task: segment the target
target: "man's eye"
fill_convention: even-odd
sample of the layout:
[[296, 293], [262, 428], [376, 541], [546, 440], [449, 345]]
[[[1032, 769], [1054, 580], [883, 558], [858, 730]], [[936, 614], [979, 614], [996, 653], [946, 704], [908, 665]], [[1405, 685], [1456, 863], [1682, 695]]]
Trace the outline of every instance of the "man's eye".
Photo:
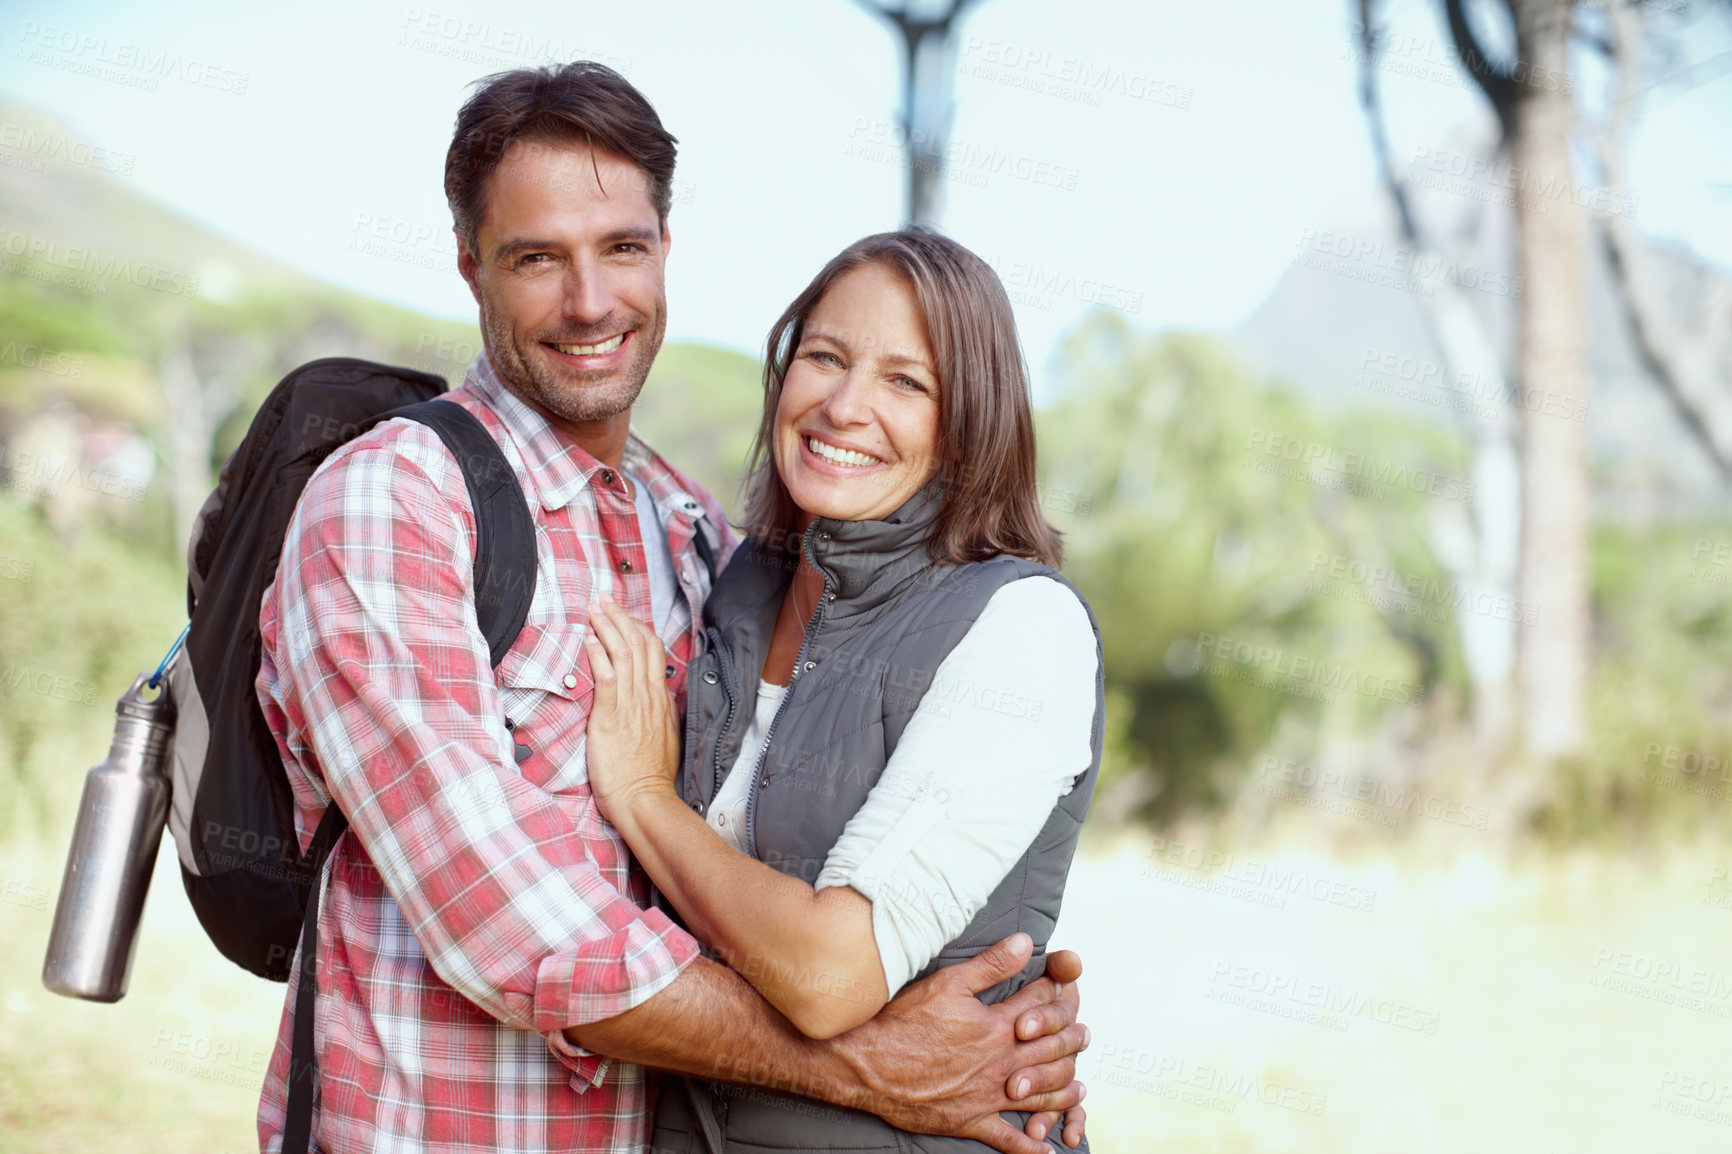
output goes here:
[[550, 253], [537, 252], [525, 254], [519, 258], [518, 263], [519, 267], [548, 263], [552, 258]]

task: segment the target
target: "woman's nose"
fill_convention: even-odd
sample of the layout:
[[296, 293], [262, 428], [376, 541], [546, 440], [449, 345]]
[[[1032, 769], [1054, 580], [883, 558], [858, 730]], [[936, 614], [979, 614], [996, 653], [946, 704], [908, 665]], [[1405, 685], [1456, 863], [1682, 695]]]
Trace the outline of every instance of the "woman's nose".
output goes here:
[[870, 418], [871, 413], [868, 392], [869, 385], [857, 369], [851, 369], [838, 378], [825, 400], [822, 410], [827, 419], [836, 427], [865, 424]]

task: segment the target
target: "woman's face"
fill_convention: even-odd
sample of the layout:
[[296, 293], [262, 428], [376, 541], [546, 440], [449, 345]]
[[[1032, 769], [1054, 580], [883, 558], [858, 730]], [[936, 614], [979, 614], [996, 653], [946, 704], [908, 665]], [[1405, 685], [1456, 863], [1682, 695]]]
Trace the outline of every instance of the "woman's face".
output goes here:
[[779, 474], [797, 508], [812, 516], [854, 521], [884, 519], [927, 483], [936, 470], [940, 417], [937, 365], [911, 285], [892, 268], [874, 262], [847, 273], [833, 283], [810, 314], [784, 381], [775, 418], [774, 452]]

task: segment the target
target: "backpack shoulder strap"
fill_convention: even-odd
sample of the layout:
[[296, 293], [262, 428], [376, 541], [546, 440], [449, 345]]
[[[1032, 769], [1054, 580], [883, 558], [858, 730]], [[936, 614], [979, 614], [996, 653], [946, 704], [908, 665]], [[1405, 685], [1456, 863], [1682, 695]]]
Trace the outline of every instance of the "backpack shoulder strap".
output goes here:
[[491, 663], [497, 668], [524, 626], [533, 598], [536, 573], [535, 527], [522, 487], [497, 442], [478, 418], [458, 404], [437, 399], [393, 410], [382, 418], [404, 417], [425, 425], [437, 433], [462, 469], [475, 517], [477, 541], [474, 563], [474, 583], [478, 621], [489, 646]]

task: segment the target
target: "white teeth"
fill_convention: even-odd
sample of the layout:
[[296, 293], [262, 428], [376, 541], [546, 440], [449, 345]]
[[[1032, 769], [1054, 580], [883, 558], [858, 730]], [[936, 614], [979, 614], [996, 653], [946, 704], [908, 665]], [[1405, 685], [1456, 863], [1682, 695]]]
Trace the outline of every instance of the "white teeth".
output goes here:
[[881, 460], [853, 450], [837, 448], [811, 437], [807, 437], [804, 442], [812, 452], [824, 459], [843, 466], [858, 467], [881, 464]]
[[568, 344], [554, 344], [555, 348], [568, 355], [583, 356], [604, 355], [613, 351], [620, 347], [625, 335], [623, 333], [607, 341], [592, 345]]

